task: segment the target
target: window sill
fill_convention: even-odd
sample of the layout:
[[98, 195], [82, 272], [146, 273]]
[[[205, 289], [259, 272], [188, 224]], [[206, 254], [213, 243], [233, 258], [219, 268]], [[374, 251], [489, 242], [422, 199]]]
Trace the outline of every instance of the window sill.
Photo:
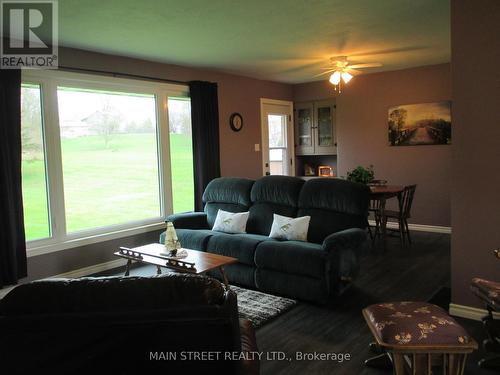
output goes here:
[[69, 249], [116, 239], [122, 238], [144, 233], [165, 229], [165, 224], [162, 220], [162, 222], [144, 225], [110, 232], [102, 234], [92, 235], [76, 239], [67, 240], [62, 242], [47, 244], [34, 247], [28, 247], [27, 252], [27, 258]]

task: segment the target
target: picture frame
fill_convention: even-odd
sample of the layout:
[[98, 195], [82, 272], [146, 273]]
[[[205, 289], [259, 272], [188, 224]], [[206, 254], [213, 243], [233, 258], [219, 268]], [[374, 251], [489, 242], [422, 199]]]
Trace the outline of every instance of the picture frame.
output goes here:
[[390, 146], [442, 145], [447, 145], [451, 144], [451, 101], [442, 101], [438, 102], [400, 105], [388, 108], [388, 141]]

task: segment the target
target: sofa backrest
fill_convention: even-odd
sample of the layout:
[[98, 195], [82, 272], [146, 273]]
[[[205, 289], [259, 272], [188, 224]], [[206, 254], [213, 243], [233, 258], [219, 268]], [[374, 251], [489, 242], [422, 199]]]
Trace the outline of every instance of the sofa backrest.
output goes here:
[[224, 303], [224, 289], [218, 281], [209, 277], [186, 274], [166, 274], [161, 276], [145, 277], [116, 277], [85, 277], [73, 279], [61, 278], [46, 279], [19, 285], [4, 297], [0, 302], [0, 316], [21, 315], [75, 313], [104, 312], [118, 312], [167, 309], [190, 306], [195, 307], [214, 306]]
[[40, 367], [54, 374], [81, 374], [92, 373], [97, 368], [113, 367], [115, 373], [128, 374], [163, 372], [168, 374], [174, 370], [182, 370], [188, 373], [216, 372], [224, 374], [234, 373], [236, 364], [211, 362], [199, 369], [196, 363], [177, 361], [150, 361], [149, 352], [212, 351], [241, 351], [241, 345], [236, 296], [233, 291], [224, 289], [220, 282], [205, 276], [180, 274], [169, 274], [152, 277], [118, 277], [42, 280], [21, 285], [15, 288], [0, 301], [0, 347], [3, 374], [25, 374], [38, 372]]
[[297, 217], [297, 212], [300, 192], [305, 180], [296, 177], [282, 176], [266, 176], [254, 182], [251, 192], [251, 202], [250, 213], [247, 225], [247, 232], [255, 234], [269, 235], [273, 220], [273, 214], [275, 213], [279, 215], [291, 217]]
[[368, 187], [364, 185], [340, 179], [322, 178], [317, 178], [306, 181], [300, 193], [299, 205], [297, 216], [311, 216], [308, 237], [308, 242], [322, 243], [325, 237], [330, 234], [350, 228], [358, 228], [365, 229], [368, 223], [367, 220], [370, 191]]
[[213, 226], [219, 209], [231, 212], [244, 212], [248, 211], [251, 204], [250, 194], [254, 181], [249, 179], [243, 178], [222, 177], [214, 179], [207, 185], [202, 198], [205, 205], [204, 210], [207, 215], [207, 220], [210, 228], [214, 227]]

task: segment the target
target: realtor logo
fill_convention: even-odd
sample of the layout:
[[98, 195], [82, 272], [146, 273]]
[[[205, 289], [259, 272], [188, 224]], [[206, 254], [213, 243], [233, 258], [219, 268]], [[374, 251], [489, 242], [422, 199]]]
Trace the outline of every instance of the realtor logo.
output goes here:
[[21, 68], [38, 69], [56, 69], [58, 65], [58, 49], [57, 0], [33, 0], [31, 1], [1, 1], [1, 34], [0, 69], [17, 69]]

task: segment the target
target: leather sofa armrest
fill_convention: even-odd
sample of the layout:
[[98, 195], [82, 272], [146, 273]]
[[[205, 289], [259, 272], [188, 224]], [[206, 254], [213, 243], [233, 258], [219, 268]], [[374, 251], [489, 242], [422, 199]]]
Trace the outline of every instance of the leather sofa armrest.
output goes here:
[[323, 244], [323, 248], [327, 251], [332, 251], [348, 249], [356, 250], [357, 251], [361, 249], [365, 243], [367, 239], [366, 231], [358, 228], [351, 228], [342, 231], [331, 234], [324, 239]]
[[[255, 333], [252, 323], [246, 319], [239, 319], [240, 330], [241, 340], [241, 352], [257, 352], [258, 350]], [[260, 371], [260, 361], [256, 355], [255, 359], [245, 359], [241, 361], [240, 372], [241, 375], [258, 375]]]
[[174, 214], [167, 216], [166, 221], [172, 222], [175, 228], [184, 229], [209, 229], [207, 219], [206, 213], [202, 212], [186, 212], [184, 213]]

